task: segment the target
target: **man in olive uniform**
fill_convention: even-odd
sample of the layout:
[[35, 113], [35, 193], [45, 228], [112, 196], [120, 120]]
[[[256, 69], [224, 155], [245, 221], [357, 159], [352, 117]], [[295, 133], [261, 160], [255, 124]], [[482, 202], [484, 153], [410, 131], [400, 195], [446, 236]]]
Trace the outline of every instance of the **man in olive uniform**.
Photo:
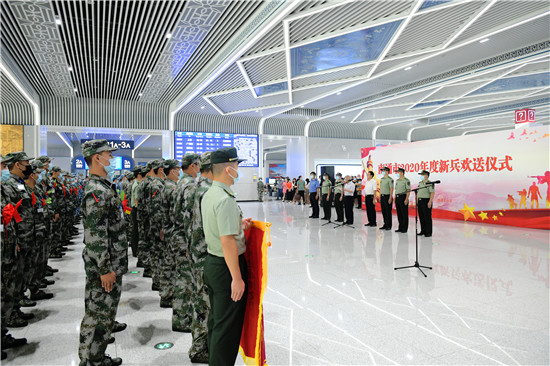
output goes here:
[[265, 185], [261, 178], [260, 177], [257, 183], [257, 187], [258, 199], [259, 202], [263, 202], [265, 187]]
[[193, 310], [193, 316], [191, 328], [192, 338], [192, 344], [188, 353], [192, 362], [197, 362], [208, 363], [209, 359], [208, 354], [208, 330], [207, 323], [210, 310], [210, 302], [207, 289], [204, 283], [204, 264], [207, 254], [207, 245], [205, 240], [202, 222], [201, 203], [204, 196], [211, 186], [213, 177], [212, 175], [211, 152], [207, 152], [201, 155], [201, 175], [196, 185], [191, 189], [186, 190], [190, 201], [193, 202], [192, 217], [192, 224], [188, 230], [191, 239], [189, 249], [189, 258], [191, 263], [192, 275], [192, 294], [190, 302]]
[[120, 196], [119, 198], [113, 184], [106, 178], [111, 169], [110, 161], [113, 157], [111, 152], [117, 150], [110, 147], [106, 139], [85, 141], [82, 145], [82, 152], [90, 170], [90, 177], [85, 189], [82, 205], [82, 215], [84, 227], [84, 241], [85, 247], [82, 254], [86, 273], [85, 302], [85, 314], [80, 327], [80, 336], [79, 357], [81, 366], [94, 365], [120, 365], [123, 361], [119, 358], [110, 358], [105, 353], [114, 325], [122, 288], [122, 276], [128, 269], [127, 244], [123, 227]]
[[384, 224], [380, 229], [383, 230], [391, 230], [392, 224], [392, 207], [393, 199], [394, 183], [393, 178], [389, 177], [390, 170], [387, 166], [382, 169], [382, 174], [383, 176], [380, 180], [380, 201]]
[[192, 153], [186, 153], [182, 159], [182, 176], [177, 185], [175, 204], [173, 210], [174, 225], [171, 239], [170, 252], [175, 260], [174, 277], [173, 301], [172, 306], [173, 310], [172, 325], [172, 330], [182, 332], [190, 332], [192, 319], [192, 309], [189, 308], [189, 303], [192, 291], [192, 279], [191, 266], [188, 254], [188, 250], [190, 238], [187, 237], [187, 231], [192, 221], [191, 217], [192, 211], [192, 203], [185, 200], [184, 192], [190, 186], [196, 184], [195, 179], [200, 173], [200, 155]]
[[343, 190], [345, 182], [342, 178], [342, 173], [337, 173], [336, 178], [334, 190], [335, 196], [334, 195], [336, 214], [337, 214], [337, 218], [336, 222], [344, 222], [344, 203], [343, 199], [341, 199], [343, 194]]
[[10, 174], [10, 178], [4, 183], [2, 187], [5, 191], [6, 204], [11, 204], [17, 212], [18, 216], [13, 213], [16, 241], [16, 254], [17, 256], [15, 276], [12, 280], [16, 282], [15, 302], [13, 308], [10, 318], [7, 323], [7, 327], [19, 327], [27, 325], [27, 320], [32, 319], [35, 315], [23, 313], [20, 309], [21, 306], [34, 306], [37, 304], [29, 299], [23, 294], [28, 284], [28, 272], [31, 271], [33, 250], [36, 241], [35, 234], [35, 211], [33, 207], [31, 194], [24, 180], [28, 178], [32, 173], [33, 169], [30, 163], [33, 158], [28, 157], [24, 151], [6, 154], [6, 160]]
[[325, 216], [321, 219], [331, 221], [331, 214], [332, 206], [331, 199], [332, 183], [327, 172], [323, 176], [323, 181], [321, 187], [322, 201], [321, 199], [324, 215]]
[[243, 219], [241, 210], [235, 201], [235, 195], [230, 187], [239, 178], [238, 165], [243, 160], [239, 159], [235, 148], [225, 148], [212, 152], [211, 159], [213, 167], [213, 183], [210, 189], [205, 193], [201, 203], [201, 213], [208, 254], [205, 261], [204, 270], [204, 281], [208, 287], [211, 309], [208, 322], [209, 365], [213, 366], [233, 364], [238, 353], [244, 318], [247, 299], [247, 285], [248, 275], [245, 257], [246, 245], [244, 231], [248, 230], [252, 224], [251, 219]]
[[434, 185], [430, 184], [429, 177], [430, 173], [424, 169], [419, 175], [422, 175], [423, 180], [419, 182], [417, 196], [418, 214], [421, 227], [421, 232], [417, 235], [425, 235], [425, 237], [432, 237], [432, 208], [434, 196], [435, 194]]
[[159, 252], [160, 277], [159, 286], [159, 294], [161, 298], [160, 306], [164, 308], [171, 308], [173, 296], [173, 284], [172, 280], [174, 276], [173, 270], [174, 266], [174, 262], [173, 258], [168, 251], [168, 247], [173, 229], [172, 209], [175, 203], [175, 193], [180, 174], [181, 168], [179, 161], [173, 159], [169, 159], [164, 162], [164, 172], [166, 176], [164, 189], [162, 193], [162, 211], [163, 217], [162, 224], [163, 236], [162, 247]]
[[408, 208], [410, 192], [410, 180], [404, 176], [405, 171], [403, 168], [399, 168], [398, 171], [399, 178], [395, 181], [395, 203], [398, 221], [399, 225], [396, 232], [406, 233], [408, 229], [409, 223]]
[[[17, 250], [17, 237], [16, 226], [18, 219], [14, 212], [19, 211], [19, 207], [16, 208], [17, 204], [11, 203], [11, 199], [18, 199], [14, 196], [10, 197], [18, 192], [11, 189], [6, 189], [6, 182], [12, 178], [7, 168], [14, 156], [2, 157], [1, 163], [2, 167], [1, 198], [0, 202], [2, 215], [1, 232], [1, 304], [1, 326], [2, 360], [6, 358], [7, 354], [3, 351], [7, 349], [21, 346], [26, 344], [27, 340], [24, 338], [15, 339], [12, 335], [8, 333], [8, 323], [14, 309], [17, 297], [18, 271], [18, 264], [22, 259]], [[27, 322], [21, 318], [17, 321], [26, 323], [17, 326], [24, 326]]]

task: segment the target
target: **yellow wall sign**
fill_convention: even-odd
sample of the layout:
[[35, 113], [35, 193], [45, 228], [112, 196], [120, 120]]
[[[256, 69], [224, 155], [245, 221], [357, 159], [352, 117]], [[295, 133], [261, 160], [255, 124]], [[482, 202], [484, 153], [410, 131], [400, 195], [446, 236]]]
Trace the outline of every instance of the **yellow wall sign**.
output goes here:
[[24, 149], [24, 131], [22, 125], [6, 125], [2, 124], [0, 127], [0, 150], [3, 157], [10, 152], [23, 151]]

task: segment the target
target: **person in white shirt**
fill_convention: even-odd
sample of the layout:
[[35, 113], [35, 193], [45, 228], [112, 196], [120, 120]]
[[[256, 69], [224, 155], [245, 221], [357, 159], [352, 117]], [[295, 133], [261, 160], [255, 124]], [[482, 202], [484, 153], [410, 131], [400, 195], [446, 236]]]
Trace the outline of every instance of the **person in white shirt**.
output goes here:
[[345, 220], [346, 218], [345, 225], [353, 225], [354, 217], [353, 211], [354, 203], [354, 193], [356, 188], [354, 183], [351, 180], [349, 175], [345, 175], [344, 194], [344, 200]]
[[367, 180], [364, 187], [363, 192], [362, 192], [365, 197], [366, 210], [367, 214], [368, 222], [365, 226], [370, 226], [375, 227], [377, 226], [376, 221], [376, 214], [375, 207], [376, 199], [377, 183], [374, 177], [374, 173], [371, 171], [367, 171]]

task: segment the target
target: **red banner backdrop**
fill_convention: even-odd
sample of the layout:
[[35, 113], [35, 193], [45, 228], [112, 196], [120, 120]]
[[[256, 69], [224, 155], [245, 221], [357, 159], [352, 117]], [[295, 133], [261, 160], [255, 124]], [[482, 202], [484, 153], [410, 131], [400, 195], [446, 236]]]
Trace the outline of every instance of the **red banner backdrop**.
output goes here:
[[[441, 180], [441, 184], [437, 184], [432, 213], [433, 218], [440, 218], [550, 230], [550, 173], [548, 148], [550, 143], [549, 126], [533, 126], [520, 129], [449, 138], [361, 149], [361, 155], [364, 169], [363, 177], [369, 169], [375, 173], [375, 179], [379, 180], [378, 175], [383, 167], [389, 167], [392, 175], [396, 180], [396, 169], [403, 167], [414, 189], [422, 178], [417, 174], [423, 170], [430, 171], [430, 181]], [[409, 207], [409, 214], [414, 215], [414, 201]]]

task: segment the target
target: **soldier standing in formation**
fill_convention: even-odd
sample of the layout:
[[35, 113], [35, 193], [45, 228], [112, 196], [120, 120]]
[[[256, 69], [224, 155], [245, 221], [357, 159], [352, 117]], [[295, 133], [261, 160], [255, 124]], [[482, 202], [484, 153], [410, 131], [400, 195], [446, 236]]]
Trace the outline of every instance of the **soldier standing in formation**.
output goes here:
[[399, 167], [398, 172], [399, 177], [396, 181], [395, 186], [395, 203], [398, 221], [399, 225], [396, 232], [406, 233], [408, 229], [409, 223], [408, 210], [410, 191], [411, 187], [409, 179], [404, 176], [405, 170]]
[[434, 196], [435, 192], [433, 184], [428, 184], [430, 183], [429, 178], [430, 173], [424, 169], [420, 174], [423, 178], [423, 180], [419, 182], [418, 186], [417, 199], [418, 213], [419, 219], [421, 226], [421, 232], [417, 235], [423, 235], [426, 237], [432, 237], [432, 209]]
[[123, 361], [119, 358], [112, 358], [105, 354], [115, 323], [115, 319], [122, 288], [122, 275], [127, 272], [128, 263], [127, 252], [127, 244], [121, 210], [121, 202], [114, 185], [106, 178], [113, 168], [111, 164], [112, 154], [116, 149], [111, 148], [106, 140], [91, 140], [82, 144], [82, 152], [90, 171], [90, 177], [85, 189], [82, 205], [82, 214], [84, 226], [84, 245], [83, 256], [86, 274], [85, 299], [85, 314], [80, 327], [80, 336], [79, 357], [81, 366], [94, 365], [120, 365]]
[[331, 199], [332, 183], [327, 172], [323, 176], [323, 181], [321, 187], [321, 192], [322, 196], [321, 200], [324, 213], [322, 220], [326, 220], [330, 221], [331, 217], [332, 204]]
[[258, 201], [263, 203], [263, 199], [266, 185], [265, 187], [265, 185], [261, 178], [260, 177], [257, 183], [257, 184]]
[[150, 223], [150, 227], [149, 236], [151, 241], [150, 249], [152, 284], [152, 288], [155, 292], [160, 290], [161, 264], [161, 259], [160, 255], [162, 251], [163, 227], [163, 223], [164, 219], [162, 203], [162, 193], [164, 189], [164, 180], [166, 176], [164, 173], [165, 164], [163, 158], [155, 161], [153, 168], [153, 171], [155, 175], [154, 179], [150, 182], [148, 191], [149, 193], [148, 204]]
[[187, 235], [187, 229], [191, 224], [192, 206], [192, 202], [186, 202], [184, 194], [185, 190], [192, 185], [195, 185], [195, 179], [200, 176], [200, 155], [192, 153], [186, 153], [182, 159], [182, 176], [177, 186], [175, 203], [173, 211], [174, 225], [171, 237], [170, 252], [175, 260], [173, 287], [174, 285], [172, 305], [173, 309], [172, 326], [172, 330], [180, 332], [191, 332], [192, 310], [189, 306], [190, 299], [192, 291], [192, 281], [191, 266], [188, 254], [190, 238]]
[[[137, 204], [138, 196], [137, 194], [139, 185], [143, 179], [142, 170], [142, 166], [137, 166], [133, 168], [133, 172], [135, 179], [132, 184], [131, 189], [130, 201], [129, 204], [132, 209], [131, 213], [132, 231], [131, 229], [130, 243], [132, 250], [132, 255], [135, 257], [139, 257], [138, 254], [138, 213]], [[142, 264], [138, 263], [138, 268]]]
[[335, 196], [334, 195], [336, 214], [337, 214], [337, 218], [336, 222], [344, 222], [344, 208], [343, 191], [345, 182], [342, 178], [342, 173], [337, 173], [336, 178], [334, 190]]
[[154, 178], [155, 174], [153, 168], [155, 161], [149, 161], [146, 166], [142, 170], [142, 174], [146, 175], [138, 187], [137, 196], [138, 218], [139, 233], [138, 250], [138, 264], [144, 267], [143, 277], [149, 278], [152, 277], [151, 268], [151, 264], [150, 250], [151, 242], [149, 233], [150, 227], [149, 196], [149, 187]]
[[390, 170], [387, 166], [382, 169], [382, 174], [383, 176], [380, 181], [380, 201], [384, 224], [380, 229], [383, 230], [391, 230], [392, 224], [392, 202], [394, 187], [394, 183], [393, 178], [389, 177]]

